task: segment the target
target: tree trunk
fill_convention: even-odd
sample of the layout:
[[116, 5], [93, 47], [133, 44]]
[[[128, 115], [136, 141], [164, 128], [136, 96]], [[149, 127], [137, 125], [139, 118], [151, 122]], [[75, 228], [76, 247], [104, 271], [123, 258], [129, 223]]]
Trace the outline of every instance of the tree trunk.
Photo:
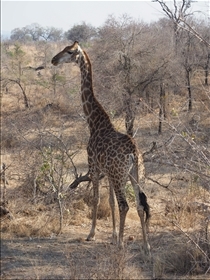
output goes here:
[[135, 113], [132, 104], [132, 95], [130, 94], [125, 94], [124, 98], [125, 114], [125, 122], [126, 130], [127, 134], [133, 137], [134, 133], [134, 127]]
[[25, 91], [21, 84], [19, 82], [18, 84], [20, 88], [21, 88], [24, 100], [25, 107], [28, 108], [30, 107], [27, 96], [26, 95]]
[[25, 106], [26, 108], [30, 108], [29, 102], [27, 96], [23, 87], [21, 84], [20, 80], [15, 80], [9, 79], [9, 81], [17, 84], [20, 88], [22, 92]]
[[161, 134], [162, 132], [162, 123], [163, 119], [166, 119], [167, 118], [166, 101], [165, 87], [164, 83], [161, 83], [160, 86], [160, 101], [159, 118], [159, 123], [158, 134]]
[[210, 56], [210, 52], [207, 57], [207, 60], [204, 71], [205, 73], [205, 84], [204, 82], [205, 86], [208, 86], [208, 80], [209, 70]]
[[191, 89], [190, 74], [190, 70], [186, 69], [187, 86], [188, 92], [188, 99], [189, 97], [188, 101], [189, 99], [188, 104], [188, 111], [192, 111], [192, 93]]
[[204, 82], [205, 86], [208, 86], [208, 75], [209, 73], [208, 69], [208, 65], [205, 69], [205, 84]]

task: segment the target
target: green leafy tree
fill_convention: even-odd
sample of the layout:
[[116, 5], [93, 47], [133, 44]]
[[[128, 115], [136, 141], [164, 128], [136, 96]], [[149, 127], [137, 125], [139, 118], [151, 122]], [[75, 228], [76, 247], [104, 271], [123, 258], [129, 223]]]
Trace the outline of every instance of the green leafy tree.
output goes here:
[[96, 36], [96, 29], [91, 25], [84, 22], [81, 24], [75, 25], [64, 34], [65, 37], [69, 40], [74, 41], [78, 41], [81, 43], [86, 42], [92, 38]]

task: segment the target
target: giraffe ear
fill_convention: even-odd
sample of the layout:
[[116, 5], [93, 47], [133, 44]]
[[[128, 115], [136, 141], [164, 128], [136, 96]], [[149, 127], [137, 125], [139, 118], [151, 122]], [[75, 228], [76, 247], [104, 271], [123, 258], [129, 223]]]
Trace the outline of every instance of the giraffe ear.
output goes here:
[[79, 43], [80, 42], [76, 41], [74, 42], [74, 46], [77, 45], [79, 45]]

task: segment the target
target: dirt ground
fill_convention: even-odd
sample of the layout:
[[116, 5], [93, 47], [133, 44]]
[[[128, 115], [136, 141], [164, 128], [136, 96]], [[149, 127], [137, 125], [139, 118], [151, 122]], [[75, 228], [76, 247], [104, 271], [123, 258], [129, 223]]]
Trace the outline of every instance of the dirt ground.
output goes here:
[[[106, 230], [101, 230], [97, 232], [97, 241], [87, 242], [85, 239], [88, 228], [80, 226], [72, 226], [68, 233], [57, 237], [45, 238], [28, 238], [2, 239], [1, 250], [2, 253], [1, 258], [1, 279], [85, 279], [89, 278], [104, 279], [112, 279], [115, 270], [122, 269], [121, 273], [125, 273], [124, 277], [128, 278], [130, 272], [135, 269], [136, 278], [145, 278], [149, 271], [142, 271], [145, 262], [148, 262], [147, 257], [145, 261], [139, 251], [140, 243], [136, 241], [128, 242], [121, 253], [115, 246], [110, 244], [109, 235]], [[130, 260], [126, 264], [126, 269], [121, 267], [122, 264], [117, 262], [125, 263], [126, 259]], [[153, 275], [149, 273], [149, 280]], [[116, 265], [115, 269], [112, 267]]]

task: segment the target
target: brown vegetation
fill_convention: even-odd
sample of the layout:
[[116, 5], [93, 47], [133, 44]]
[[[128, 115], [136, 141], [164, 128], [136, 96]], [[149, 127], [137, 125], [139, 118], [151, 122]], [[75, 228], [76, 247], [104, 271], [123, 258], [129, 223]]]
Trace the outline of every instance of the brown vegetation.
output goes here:
[[[2, 119], [1, 158], [6, 167], [5, 174], [1, 173], [1, 195], [6, 186], [6, 198], [1, 197], [1, 236], [2, 240], [1, 255], [2, 279], [152, 279], [208, 279], [210, 274], [210, 184], [209, 160], [210, 156], [210, 94], [208, 82], [202, 70], [205, 60], [206, 49], [193, 38], [184, 33], [176, 56], [168, 39], [172, 27], [164, 20], [150, 26], [124, 18], [120, 20], [109, 18], [100, 31], [99, 38], [86, 42], [86, 48], [92, 60], [96, 95], [110, 116], [115, 126], [123, 132], [127, 131], [134, 136], [144, 154], [147, 182], [145, 191], [151, 208], [151, 217], [149, 237], [152, 251], [152, 261], [145, 257], [142, 249], [138, 217], [136, 213], [133, 193], [128, 181], [126, 192], [130, 208], [126, 221], [125, 234], [126, 248], [120, 251], [109, 243], [111, 231], [111, 220], [108, 199], [108, 183], [105, 177], [101, 182], [101, 205], [99, 209], [96, 241], [89, 243], [84, 240], [90, 228], [92, 190], [90, 182], [83, 182], [75, 189], [68, 188], [76, 177], [87, 172], [86, 146], [89, 134], [82, 110], [80, 99], [80, 79], [77, 68], [64, 66], [54, 69], [49, 61], [67, 42], [50, 43], [46, 42], [26, 43], [2, 42]], [[185, 78], [186, 66], [190, 66], [191, 108]], [[28, 66], [46, 65], [39, 74]], [[183, 64], [183, 50], [188, 50], [188, 56]], [[160, 93], [164, 86], [164, 98]], [[17, 80], [24, 92], [17, 86]], [[202, 30], [202, 24], [197, 26]]]

